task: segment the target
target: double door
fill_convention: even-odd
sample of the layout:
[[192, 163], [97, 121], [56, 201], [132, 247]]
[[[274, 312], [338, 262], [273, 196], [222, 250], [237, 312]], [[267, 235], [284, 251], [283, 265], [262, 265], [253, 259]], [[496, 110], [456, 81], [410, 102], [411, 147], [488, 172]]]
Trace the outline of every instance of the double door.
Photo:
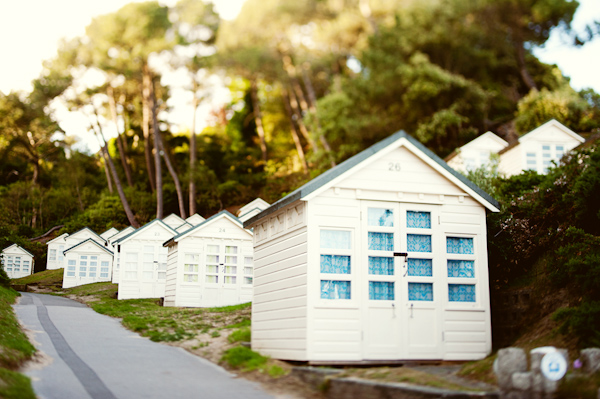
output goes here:
[[435, 279], [441, 268], [439, 221], [439, 208], [434, 205], [371, 201], [362, 201], [361, 210], [360, 258], [361, 270], [361, 306], [363, 314], [363, 358], [369, 360], [404, 359], [435, 359], [441, 356], [440, 306], [441, 300]]

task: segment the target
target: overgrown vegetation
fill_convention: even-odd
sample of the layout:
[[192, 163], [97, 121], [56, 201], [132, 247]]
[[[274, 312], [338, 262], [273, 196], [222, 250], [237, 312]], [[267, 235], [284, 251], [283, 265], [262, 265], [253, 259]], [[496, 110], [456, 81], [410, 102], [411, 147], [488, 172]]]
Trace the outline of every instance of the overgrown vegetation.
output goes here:
[[0, 397], [9, 399], [35, 398], [29, 378], [15, 371], [22, 363], [30, 358], [35, 353], [35, 349], [22, 331], [18, 322], [13, 312], [11, 305], [19, 294], [15, 291], [4, 287], [0, 287]]

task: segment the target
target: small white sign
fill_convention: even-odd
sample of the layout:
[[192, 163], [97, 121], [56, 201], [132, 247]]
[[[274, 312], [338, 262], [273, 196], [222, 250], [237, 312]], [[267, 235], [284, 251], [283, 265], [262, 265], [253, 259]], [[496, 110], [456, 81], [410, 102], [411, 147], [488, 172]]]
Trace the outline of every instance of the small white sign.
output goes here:
[[567, 370], [567, 363], [565, 359], [560, 352], [550, 352], [545, 355], [542, 359], [541, 364], [541, 370], [544, 376], [548, 379], [553, 381], [557, 381], [564, 377]]

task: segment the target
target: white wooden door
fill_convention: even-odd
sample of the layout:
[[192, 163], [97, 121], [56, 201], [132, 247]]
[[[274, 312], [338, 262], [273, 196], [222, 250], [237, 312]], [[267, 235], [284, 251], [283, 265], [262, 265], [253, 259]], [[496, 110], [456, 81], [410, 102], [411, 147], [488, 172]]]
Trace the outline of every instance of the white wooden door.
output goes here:
[[441, 357], [440, 307], [442, 303], [439, 291], [441, 287], [434, 280], [442, 269], [439, 264], [442, 257], [440, 253], [441, 234], [439, 233], [438, 210], [436, 206], [373, 201], [362, 201], [361, 226], [362, 258], [360, 263], [362, 279], [363, 337], [363, 357], [368, 360], [413, 359], [436, 359]]

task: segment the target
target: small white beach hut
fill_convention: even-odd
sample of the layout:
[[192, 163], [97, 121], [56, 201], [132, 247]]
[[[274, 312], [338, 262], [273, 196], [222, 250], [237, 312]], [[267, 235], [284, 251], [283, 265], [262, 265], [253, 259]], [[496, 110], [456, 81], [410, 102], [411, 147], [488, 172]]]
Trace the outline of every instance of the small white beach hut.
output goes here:
[[168, 250], [167, 276], [164, 305], [184, 307], [211, 307], [232, 305], [252, 301], [253, 256], [252, 233], [244, 228], [239, 219], [227, 211], [222, 211], [198, 225], [168, 240], [164, 245]]
[[244, 222], [262, 211], [270, 206], [269, 203], [260, 198], [256, 198], [256, 199], [247, 204], [240, 208], [237, 214], [239, 219]]
[[186, 219], [186, 223], [187, 222], [193, 226], [196, 226], [201, 223], [205, 220], [203, 217], [196, 213], [193, 215], [192, 215]]
[[111, 281], [111, 272], [113, 260], [113, 252], [108, 249], [107, 246], [98, 242], [91, 237], [63, 251], [66, 265], [64, 270], [62, 287], [66, 288], [99, 282], [104, 282]]
[[487, 263], [486, 212], [497, 212], [499, 207], [495, 200], [450, 167], [416, 140], [404, 132], [398, 132], [321, 175], [288, 195], [245, 223], [245, 228], [254, 228], [254, 290], [252, 312], [252, 348], [274, 358], [316, 363], [415, 360], [470, 360], [484, 358], [491, 350], [491, 330]]
[[111, 281], [118, 284], [120, 272], [120, 253], [115, 243], [121, 238], [131, 233], [136, 230], [131, 226], [129, 226], [112, 236], [108, 240], [108, 245], [109, 249], [113, 252], [112, 277]]
[[121, 268], [118, 281], [118, 299], [151, 298], [157, 298], [164, 297], [167, 266], [167, 248], [162, 246], [164, 242], [178, 234], [176, 230], [172, 228], [161, 220], [155, 219], [113, 243], [120, 254], [120, 260]]
[[108, 241], [109, 238], [113, 236], [119, 232], [119, 230], [113, 227], [100, 234], [100, 238], [101, 237], [107, 241]]
[[65, 267], [64, 256], [63, 254], [66, 249], [70, 248], [79, 243], [90, 238], [96, 241], [100, 244], [105, 245], [106, 241], [105, 239], [87, 227], [85, 227], [72, 234], [65, 233], [47, 242], [48, 249], [46, 270], [52, 270]]
[[32, 274], [34, 269], [34, 256], [23, 248], [16, 244], [12, 244], [12, 245], [2, 250], [1, 259], [2, 266], [10, 279], [14, 279], [24, 277]]

